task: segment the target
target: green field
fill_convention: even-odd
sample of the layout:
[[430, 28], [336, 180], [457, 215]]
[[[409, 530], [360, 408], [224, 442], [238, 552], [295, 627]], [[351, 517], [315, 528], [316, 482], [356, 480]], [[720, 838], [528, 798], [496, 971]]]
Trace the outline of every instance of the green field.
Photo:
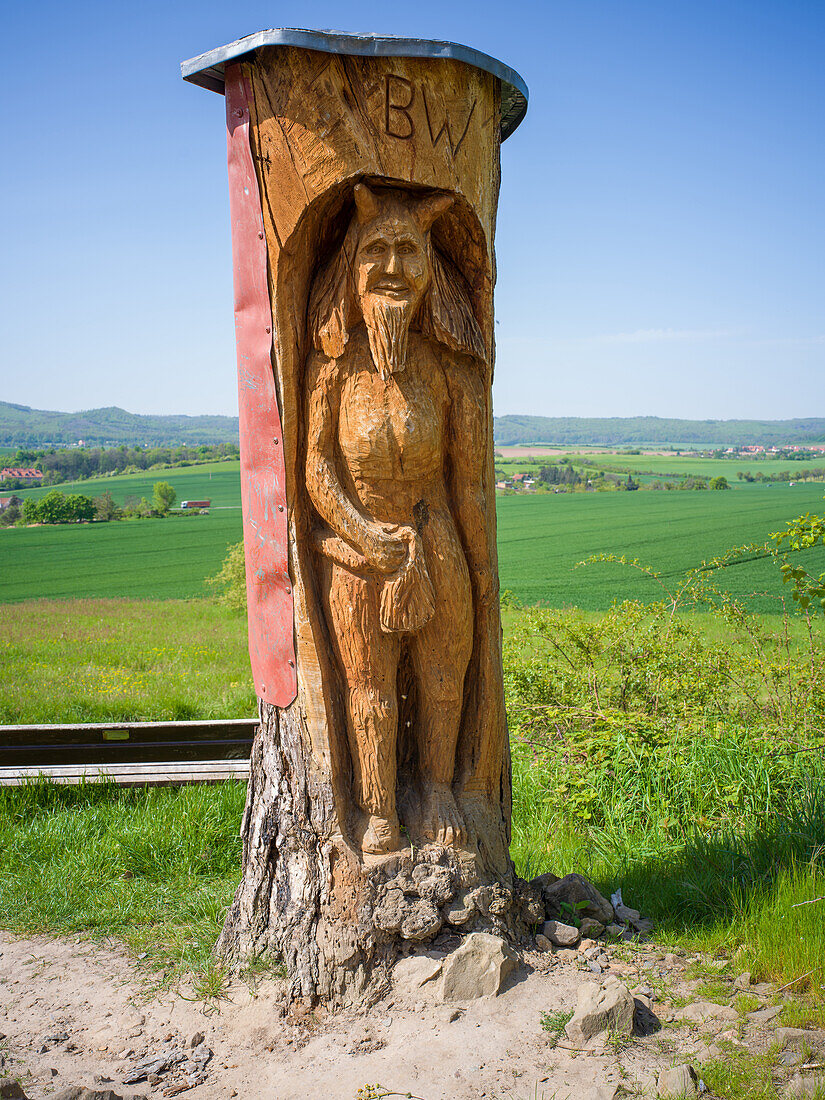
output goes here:
[[[664, 573], [666, 584], [675, 583], [683, 572], [736, 545], [762, 542], [798, 513], [822, 510], [823, 485], [813, 484], [735, 484], [731, 492], [664, 492], [498, 495], [497, 502], [501, 583], [524, 603], [606, 609], [616, 598], [655, 598], [659, 590], [653, 581], [631, 570], [601, 563], [576, 569], [576, 564], [594, 554], [611, 553], [637, 559]], [[75, 526], [16, 528], [0, 531], [0, 601], [78, 597], [189, 598], [204, 595], [204, 578], [216, 573], [228, 546], [241, 538], [239, 464], [219, 464], [77, 483], [87, 494], [109, 489], [118, 502], [135, 495], [151, 495], [152, 484], [160, 477], [170, 480], [181, 499], [210, 497], [214, 504], [210, 515]], [[748, 560], [726, 569], [722, 584], [736, 595], [749, 597], [754, 610], [777, 610], [782, 589], [775, 567], [767, 560]], [[825, 571], [825, 549], [818, 548], [802, 556], [809, 571]], [[718, 469], [713, 460], [682, 460], [666, 456], [661, 462], [703, 463]], [[643, 465], [653, 460], [648, 456], [625, 456], [621, 461]]]
[[[113, 477], [93, 478], [60, 484], [57, 488], [64, 493], [79, 493], [92, 498], [108, 490], [117, 504], [123, 504], [127, 497], [145, 497], [151, 501], [153, 485], [158, 481], [166, 481], [176, 489], [178, 506], [184, 499], [211, 499], [213, 508], [240, 507], [240, 484], [239, 475], [240, 463], [236, 460], [200, 464], [195, 466], [145, 471]], [[21, 498], [32, 497], [37, 498], [49, 492], [50, 487], [16, 491]]]
[[[592, 610], [606, 609], [615, 598], [655, 599], [661, 591], [653, 580], [626, 568], [609, 564], [592, 564], [576, 569], [577, 563], [596, 553], [610, 553], [640, 560], [664, 574], [663, 582], [672, 586], [688, 570], [736, 545], [764, 542], [770, 532], [784, 528], [785, 521], [802, 512], [822, 510], [822, 485], [810, 484], [793, 487], [753, 485], [736, 492], [654, 492], [507, 496], [498, 499], [500, 568], [502, 589], [509, 588], [524, 603], [558, 607], [573, 605]], [[747, 560], [727, 568], [717, 581], [736, 596], [757, 594], [747, 602], [754, 610], [777, 611], [782, 588], [776, 567], [768, 560]], [[825, 547], [802, 553], [799, 560], [811, 571], [825, 571]]]
[[49, 598], [96, 597], [185, 598], [204, 594], [204, 578], [217, 572], [228, 545], [241, 539], [241, 514], [239, 509], [190, 518], [151, 519], [101, 524], [6, 529], [0, 532], [0, 601], [14, 601], [38, 597]]
[[[700, 475], [709, 478], [725, 476], [731, 484], [736, 485], [738, 472], [762, 473], [767, 476], [786, 470], [799, 475], [804, 468], [825, 468], [825, 456], [798, 461], [782, 459], [757, 459], [745, 457], [716, 459], [678, 455], [656, 455], [648, 454], [634, 455], [590, 453], [584, 456], [598, 467], [631, 472], [641, 471], [653, 473], [663, 479], [672, 479], [681, 474]], [[574, 465], [578, 456], [571, 455]]]

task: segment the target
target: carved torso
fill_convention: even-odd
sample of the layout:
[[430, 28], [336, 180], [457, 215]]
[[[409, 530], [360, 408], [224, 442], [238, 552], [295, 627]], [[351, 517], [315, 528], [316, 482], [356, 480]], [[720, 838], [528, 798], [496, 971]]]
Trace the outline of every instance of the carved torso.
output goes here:
[[384, 381], [373, 366], [365, 336], [360, 332], [354, 336], [339, 364], [340, 403], [338, 417], [337, 447], [342, 479], [365, 509], [379, 519], [398, 522], [410, 520], [412, 507], [426, 495], [434, 497], [430, 505], [442, 502], [445, 435], [448, 395], [443, 371], [430, 342], [416, 333], [411, 333], [407, 367]]

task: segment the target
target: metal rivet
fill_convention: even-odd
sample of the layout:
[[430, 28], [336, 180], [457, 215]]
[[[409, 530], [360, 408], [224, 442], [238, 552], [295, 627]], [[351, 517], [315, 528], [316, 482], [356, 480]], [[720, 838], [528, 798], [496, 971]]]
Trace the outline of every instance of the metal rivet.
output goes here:
[[270, 333], [271, 330], [270, 327], [266, 327], [266, 332], [269, 333]]
[[264, 233], [260, 231], [258, 235], [259, 239], [263, 239], [264, 237]]
[[244, 110], [239, 108], [235, 110], [235, 116], [239, 118], [243, 118], [244, 114]]
[[284, 506], [279, 504], [278, 506], [278, 510], [279, 512], [283, 512], [284, 510]]
[[280, 438], [276, 437], [273, 440], [273, 442], [276, 446], [279, 442], [279, 439]]
[[294, 661], [290, 659], [288, 662], [289, 667], [293, 668], [296, 666], [295, 665]]
[[290, 594], [291, 592], [291, 587], [287, 585], [285, 590], [287, 594]]
[[264, 693], [266, 692], [266, 687], [267, 686], [263, 685], [261, 687], [261, 692]]

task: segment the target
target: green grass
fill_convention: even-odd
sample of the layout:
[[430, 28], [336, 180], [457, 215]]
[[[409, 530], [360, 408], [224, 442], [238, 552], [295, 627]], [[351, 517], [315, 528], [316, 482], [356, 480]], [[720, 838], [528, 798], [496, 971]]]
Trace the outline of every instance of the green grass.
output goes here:
[[42, 601], [0, 607], [0, 723], [12, 724], [228, 718], [252, 716], [257, 712], [248, 659], [246, 617], [206, 600], [157, 602], [120, 600]]
[[179, 788], [120, 789], [103, 783], [66, 789], [43, 783], [21, 788], [0, 788], [0, 910], [3, 926], [13, 931], [121, 937], [136, 954], [147, 953], [146, 967], [165, 972], [166, 981], [189, 970], [198, 973], [202, 982], [214, 971], [208, 955], [215, 941], [237, 881], [241, 855], [238, 831], [245, 798], [245, 784], [232, 781], [212, 786], [195, 785]]

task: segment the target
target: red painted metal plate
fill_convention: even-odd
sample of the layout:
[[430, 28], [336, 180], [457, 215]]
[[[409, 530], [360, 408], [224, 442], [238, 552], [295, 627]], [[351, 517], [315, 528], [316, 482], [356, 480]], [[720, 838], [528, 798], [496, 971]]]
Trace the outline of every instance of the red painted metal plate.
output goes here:
[[259, 192], [249, 139], [249, 104], [252, 94], [239, 64], [226, 68], [227, 139], [234, 280], [234, 304], [238, 373], [242, 498], [248, 608], [249, 649], [256, 694], [264, 700], [284, 708], [297, 694], [293, 621], [292, 583], [289, 575], [286, 485], [281, 424], [271, 357], [273, 338], [267, 274], [267, 251]]

